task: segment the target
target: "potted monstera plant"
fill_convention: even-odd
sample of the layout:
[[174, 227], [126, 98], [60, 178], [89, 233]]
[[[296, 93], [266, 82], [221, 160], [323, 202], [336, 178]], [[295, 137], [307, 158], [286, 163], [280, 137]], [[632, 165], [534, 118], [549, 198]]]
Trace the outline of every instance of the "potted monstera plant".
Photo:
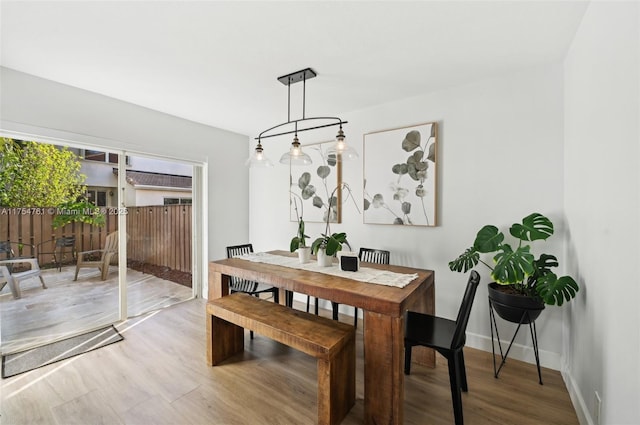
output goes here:
[[[532, 322], [537, 318], [546, 305], [560, 305], [574, 298], [579, 289], [577, 282], [570, 276], [558, 276], [551, 270], [559, 265], [557, 258], [553, 254], [542, 253], [537, 258], [532, 254], [530, 242], [547, 239], [555, 233], [553, 223], [541, 213], [533, 213], [523, 218], [522, 223], [513, 223], [508, 232], [514, 239], [515, 244], [508, 243], [503, 232], [493, 225], [486, 225], [479, 230], [472, 246], [448, 264], [451, 270], [465, 273], [481, 262], [490, 269], [493, 282], [489, 284], [489, 296], [498, 315], [508, 321], [519, 323], [522, 319], [524, 310], [528, 310], [527, 321]], [[481, 255], [490, 255], [493, 260], [489, 262], [482, 260]]]

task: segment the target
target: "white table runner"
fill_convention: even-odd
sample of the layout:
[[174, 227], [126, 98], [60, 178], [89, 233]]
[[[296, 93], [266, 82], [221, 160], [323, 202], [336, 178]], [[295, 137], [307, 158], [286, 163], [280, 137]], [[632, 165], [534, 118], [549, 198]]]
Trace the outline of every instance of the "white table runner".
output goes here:
[[318, 266], [316, 261], [312, 261], [308, 263], [301, 264], [297, 257], [290, 257], [259, 252], [241, 255], [234, 257], [241, 259], [250, 261], [275, 265], [316, 272], [355, 280], [363, 282], [378, 284], [400, 288], [405, 287], [418, 277], [418, 273], [410, 274], [404, 274], [383, 270], [364, 267], [360, 267], [357, 272], [343, 271], [335, 264], [328, 267]]

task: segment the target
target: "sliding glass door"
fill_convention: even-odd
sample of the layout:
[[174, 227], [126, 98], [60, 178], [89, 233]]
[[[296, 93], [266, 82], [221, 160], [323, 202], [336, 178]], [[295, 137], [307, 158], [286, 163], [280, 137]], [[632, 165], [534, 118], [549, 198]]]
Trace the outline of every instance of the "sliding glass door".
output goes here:
[[2, 178], [4, 191], [0, 200], [0, 351], [5, 354], [44, 344], [119, 321], [119, 270], [116, 262], [117, 256], [108, 249], [117, 249], [113, 235], [117, 234], [119, 227], [117, 215], [113, 214], [113, 206], [117, 204], [117, 180], [112, 171], [118, 160], [118, 154], [107, 152], [96, 157], [95, 152], [44, 143], [2, 138]]
[[0, 351], [4, 354], [16, 352], [96, 329], [150, 311], [192, 298], [196, 293], [193, 265], [201, 250], [193, 242], [193, 234], [199, 223], [193, 204], [200, 205], [197, 194], [201, 188], [201, 166], [122, 152], [2, 138], [0, 175], [5, 189], [0, 195]]

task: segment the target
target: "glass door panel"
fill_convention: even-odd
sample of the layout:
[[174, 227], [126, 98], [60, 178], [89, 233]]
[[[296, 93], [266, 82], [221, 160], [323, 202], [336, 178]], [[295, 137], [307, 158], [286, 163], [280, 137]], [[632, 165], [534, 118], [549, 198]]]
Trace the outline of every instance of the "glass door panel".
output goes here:
[[129, 317], [166, 307], [175, 303], [193, 298], [192, 251], [192, 232], [193, 166], [175, 162], [135, 155], [127, 156], [124, 198], [126, 210], [127, 242], [127, 273], [126, 277], [127, 313]]
[[85, 158], [83, 150], [36, 142], [1, 139], [4, 157], [2, 179], [10, 184], [0, 201], [0, 350], [6, 354], [45, 344], [104, 326], [119, 320], [119, 274], [116, 262], [117, 255], [106, 258], [104, 248], [113, 238], [109, 236], [118, 230], [118, 217], [108, 211], [108, 205], [117, 205], [117, 178], [112, 171], [114, 166], [109, 161], [113, 153], [90, 151], [91, 155]]

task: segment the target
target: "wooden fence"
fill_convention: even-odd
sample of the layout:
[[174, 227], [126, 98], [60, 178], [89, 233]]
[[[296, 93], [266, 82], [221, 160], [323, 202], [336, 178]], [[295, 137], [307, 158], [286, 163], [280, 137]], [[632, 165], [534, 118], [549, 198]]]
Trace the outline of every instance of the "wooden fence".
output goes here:
[[150, 264], [190, 273], [192, 253], [191, 244], [192, 222], [191, 217], [192, 205], [172, 205], [163, 206], [130, 207], [123, 211], [107, 208], [105, 216], [106, 224], [101, 227], [75, 222], [54, 230], [52, 223], [57, 211], [57, 208], [14, 208], [0, 207], [0, 241], [11, 241], [19, 244], [20, 256], [38, 256], [41, 266], [51, 262], [56, 239], [65, 236], [76, 236], [76, 250], [79, 252], [102, 248], [107, 234], [118, 229], [118, 213], [127, 213], [127, 260], [146, 264]]

